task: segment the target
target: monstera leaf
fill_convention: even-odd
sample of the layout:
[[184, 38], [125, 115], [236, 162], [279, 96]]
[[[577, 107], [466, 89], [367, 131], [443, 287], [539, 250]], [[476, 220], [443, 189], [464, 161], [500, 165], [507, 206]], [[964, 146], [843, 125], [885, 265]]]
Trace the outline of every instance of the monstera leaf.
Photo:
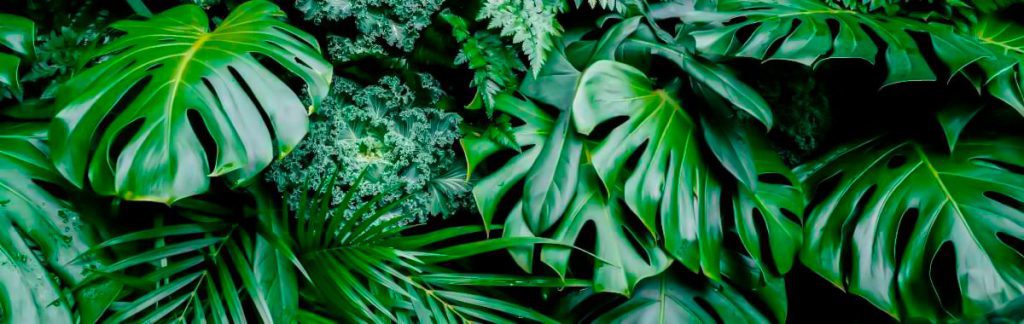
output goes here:
[[[728, 0], [719, 2], [719, 12], [715, 14], [695, 12], [685, 16], [689, 22], [708, 21], [724, 22], [739, 17], [747, 18], [741, 22], [692, 33], [699, 51], [721, 55], [731, 55], [761, 59], [772, 59], [787, 60], [809, 65], [828, 58], [858, 58], [874, 63], [880, 47], [871, 39], [871, 32], [886, 44], [884, 57], [889, 69], [885, 85], [906, 81], [935, 80], [935, 75], [929, 67], [914, 40], [908, 32], [917, 26], [909, 20], [875, 17], [850, 10], [835, 9], [820, 1], [812, 0], [760, 1], [756, 0]], [[753, 32], [744, 40], [737, 39], [739, 31], [753, 28]], [[834, 36], [829, 23], [836, 23], [837, 29]], [[770, 51], [777, 44], [777, 49]], [[795, 22], [799, 23], [793, 28]]]
[[[103, 48], [94, 56], [100, 61], [69, 80], [58, 95], [58, 105], [62, 109], [53, 122], [50, 132], [56, 168], [75, 186], [84, 187], [86, 174], [95, 192], [131, 199], [170, 203], [206, 191], [211, 176], [226, 175], [234, 186], [247, 182], [277, 157], [287, 154], [307, 132], [307, 112], [298, 96], [262, 62], [272, 62], [301, 78], [305, 83], [314, 107], [326, 95], [332, 71], [320, 55], [316, 40], [312, 36], [282, 22], [285, 13], [267, 1], [250, 1], [239, 6], [211, 32], [207, 16], [200, 7], [192, 5], [176, 7], [145, 21], [122, 21], [112, 26], [126, 33]], [[211, 143], [203, 143], [199, 138], [213, 138]]]
[[701, 124], [705, 141], [710, 150], [736, 181], [736, 189], [724, 191], [723, 201], [732, 202], [735, 230], [750, 256], [759, 263], [767, 276], [783, 274], [789, 271], [802, 242], [801, 216], [807, 203], [802, 185], [768, 141], [767, 136], [760, 127], [736, 117], [724, 100], [704, 90], [702, 95], [712, 108], [701, 117]]
[[[551, 237], [562, 242], [567, 246], [547, 245], [542, 247], [540, 260], [550, 267], [563, 278], [567, 275], [571, 250], [568, 246], [574, 246], [579, 235], [588, 224], [592, 224], [596, 231], [594, 253], [603, 261], [595, 263], [592, 289], [597, 292], [612, 292], [629, 296], [637, 283], [641, 280], [661, 273], [671, 264], [671, 260], [649, 233], [643, 230], [637, 231], [629, 226], [628, 214], [622, 211], [617, 200], [609, 200], [601, 190], [599, 180], [593, 170], [590, 164], [581, 166], [580, 180], [577, 184], [576, 194], [563, 217]], [[524, 224], [521, 204], [515, 207], [506, 222], [504, 230], [507, 237], [528, 237], [541, 234], [532, 232]], [[510, 250], [518, 263], [529, 270], [533, 258], [533, 249], [514, 249]]]
[[[579, 172], [583, 144], [571, 125], [568, 111], [554, 117], [529, 101], [525, 101], [504, 93], [496, 98], [496, 109], [522, 121], [523, 125], [513, 128], [514, 140], [524, 149], [504, 166], [476, 183], [472, 191], [486, 226], [491, 223], [502, 199], [517, 183], [523, 182], [522, 209], [522, 218], [531, 231], [539, 233], [549, 228], [559, 219], [573, 197]], [[469, 171], [473, 171], [477, 165], [488, 157], [507, 148], [480, 134], [471, 134], [462, 140]]]
[[0, 52], [0, 91], [5, 88], [11, 92], [15, 97], [20, 99], [22, 95], [22, 90], [19, 81], [18, 71], [21, 61], [21, 57], [28, 57], [32, 56], [34, 51], [35, 25], [31, 20], [18, 16], [6, 14], [0, 14], [0, 45], [9, 49], [14, 53], [14, 55]]
[[[663, 238], [666, 251], [693, 271], [701, 270], [711, 278], [719, 279], [723, 236], [725, 232], [723, 201], [729, 202], [731, 197], [702, 156], [697, 124], [668, 91], [654, 89], [651, 81], [640, 71], [628, 65], [601, 60], [588, 68], [582, 76], [573, 108], [574, 123], [581, 133], [589, 134], [599, 125], [619, 117], [626, 117], [625, 121], [615, 125], [593, 148], [590, 155], [594, 167], [611, 196], [621, 197], [650, 233]], [[799, 225], [785, 216], [785, 212], [800, 213], [803, 207], [802, 192], [790, 180], [786, 183], [757, 185], [757, 181], [749, 181], [743, 184], [733, 199], [737, 229], [746, 250], [756, 258], [764, 269], [779, 273], [788, 271], [800, 240]], [[755, 174], [777, 175], [790, 172], [764, 144], [732, 153], [745, 155], [740, 159], [750, 159], [758, 170]], [[756, 237], [761, 225], [757, 222], [764, 222], [769, 237]], [[777, 251], [761, 250], [762, 240], [767, 240], [766, 246]], [[628, 161], [635, 158], [635, 167]]]
[[965, 56], [965, 48], [973, 50], [970, 52], [985, 58], [976, 60], [978, 69], [973, 70], [960, 68], [953, 71], [965, 76], [979, 88], [983, 86], [993, 96], [1005, 102], [1024, 115], [1024, 95], [1021, 91], [1024, 87], [1021, 78], [1021, 62], [1024, 58], [1024, 27], [1016, 23], [987, 17], [970, 27], [970, 35], [962, 36], [950, 33], [936, 33], [931, 36], [937, 55], [945, 61], [969, 60], [970, 56]]
[[817, 195], [806, 217], [805, 244], [800, 256], [806, 265], [837, 285], [864, 297], [888, 313], [907, 319], [935, 319], [958, 314], [970, 319], [1001, 307], [1024, 293], [1024, 256], [1021, 245], [1024, 232], [1024, 169], [1024, 147], [1020, 138], [1003, 137], [992, 139], [959, 140], [951, 156], [945, 145], [927, 146], [911, 141], [864, 140], [838, 150], [817, 161], [802, 166], [796, 171]]
[[119, 286], [106, 281], [82, 286], [75, 290], [74, 299], [66, 299], [64, 291], [83, 283], [88, 271], [101, 265], [99, 259], [77, 259], [78, 255], [86, 251], [96, 241], [92, 230], [72, 208], [69, 203], [56, 197], [38, 183], [55, 185], [63, 184], [62, 178], [51, 166], [45, 144], [45, 125], [22, 123], [18, 124], [0, 124], [0, 231], [0, 282], [0, 306], [4, 311], [0, 316], [0, 321], [12, 323], [72, 323], [76, 317], [73, 311], [78, 309], [83, 322], [93, 322], [118, 294]]
[[[682, 14], [682, 18], [690, 23], [709, 22], [724, 24], [691, 33], [699, 51], [708, 54], [770, 59], [787, 60], [809, 65], [836, 58], [856, 58], [874, 64], [881, 48], [885, 48], [883, 55], [888, 72], [884, 85], [913, 81], [936, 81], [936, 74], [930, 67], [921, 49], [927, 43], [919, 43], [911, 36], [911, 32], [926, 33], [938, 59], [951, 71], [950, 78], [959, 75], [964, 76], [980, 89], [984, 87], [989, 94], [1004, 101], [1024, 115], [1024, 86], [1021, 80], [1020, 63], [1024, 57], [1023, 28], [1015, 23], [989, 18], [983, 19], [969, 27], [969, 33], [961, 33], [950, 26], [936, 23], [925, 23], [914, 19], [866, 14], [851, 10], [835, 9], [819, 1], [807, 0], [767, 1], [757, 0], [730, 0], [718, 2], [718, 12], [689, 11]], [[749, 34], [740, 31], [752, 30]], [[978, 69], [967, 69], [974, 65]]]
[[786, 315], [786, 300], [784, 292], [784, 282], [780, 279], [756, 292], [747, 293], [726, 282], [714, 283], [687, 273], [670, 270], [641, 282], [633, 296], [621, 304], [601, 305], [604, 307], [582, 307], [584, 301], [590, 303], [598, 297], [593, 296], [592, 291], [585, 290], [575, 296], [571, 296], [568, 302], [562, 305], [563, 311], [571, 312], [576, 317], [582, 317], [579, 322], [608, 323], [757, 323], [784, 322]]

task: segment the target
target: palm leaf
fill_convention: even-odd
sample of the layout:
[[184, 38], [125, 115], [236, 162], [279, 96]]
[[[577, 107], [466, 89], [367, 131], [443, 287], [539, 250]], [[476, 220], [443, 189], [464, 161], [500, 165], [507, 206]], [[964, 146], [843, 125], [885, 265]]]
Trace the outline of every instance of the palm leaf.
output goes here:
[[[531, 278], [527, 279], [508, 276], [458, 273], [444, 268], [438, 263], [522, 244], [515, 241], [483, 241], [436, 247], [445, 241], [484, 231], [481, 227], [447, 229], [407, 238], [399, 235], [401, 217], [400, 200], [383, 206], [379, 205], [379, 198], [354, 206], [350, 204], [351, 195], [344, 196], [336, 205], [331, 202], [334, 178], [325, 187], [312, 189], [293, 217], [287, 217], [281, 222], [294, 222], [286, 240], [311, 278], [310, 289], [315, 292], [315, 299], [310, 300], [315, 306], [345, 321], [397, 322], [414, 321], [461, 322], [490, 321], [505, 322], [520, 319], [542, 322], [552, 322], [547, 317], [531, 309], [489, 297], [473, 287], [489, 287], [499, 283], [517, 286], [550, 286], [557, 282], [569, 285], [562, 279]], [[360, 186], [361, 177], [352, 186]]]
[[570, 313], [575, 322], [612, 323], [674, 323], [678, 322], [691, 323], [753, 323], [784, 322], [786, 315], [785, 306], [784, 283], [780, 278], [758, 291], [746, 292], [736, 288], [727, 282], [714, 283], [685, 272], [669, 270], [657, 276], [642, 281], [631, 298], [621, 303], [609, 302], [605, 296], [595, 295], [591, 290], [585, 290], [572, 294], [560, 307], [562, 312]]
[[[180, 206], [155, 216], [158, 222], [151, 228], [129, 233], [115, 237], [92, 248], [89, 252], [116, 247], [135, 248], [138, 252], [124, 255], [114, 263], [97, 269], [89, 279], [109, 278], [135, 287], [103, 320], [109, 324], [129, 320], [145, 322], [182, 321], [245, 322], [247, 318], [257, 318], [264, 323], [291, 322], [297, 311], [296, 279], [295, 268], [289, 260], [287, 251], [280, 250], [271, 242], [278, 239], [273, 234], [276, 229], [273, 225], [277, 211], [269, 197], [256, 190], [258, 214], [227, 208], [197, 200], [182, 201]], [[267, 231], [255, 230], [259, 227], [266, 227]], [[165, 219], [172, 224], [162, 224]]]

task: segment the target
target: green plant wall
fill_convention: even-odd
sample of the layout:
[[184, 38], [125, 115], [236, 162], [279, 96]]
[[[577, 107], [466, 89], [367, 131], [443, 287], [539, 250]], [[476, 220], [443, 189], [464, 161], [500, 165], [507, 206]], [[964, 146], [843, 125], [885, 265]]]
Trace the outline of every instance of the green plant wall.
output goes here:
[[1024, 3], [986, 0], [310, 0], [288, 1], [13, 0], [0, 9], [0, 323], [186, 322], [265, 323], [461, 322], [746, 323], [862, 321], [881, 322], [1024, 322], [1024, 69]]

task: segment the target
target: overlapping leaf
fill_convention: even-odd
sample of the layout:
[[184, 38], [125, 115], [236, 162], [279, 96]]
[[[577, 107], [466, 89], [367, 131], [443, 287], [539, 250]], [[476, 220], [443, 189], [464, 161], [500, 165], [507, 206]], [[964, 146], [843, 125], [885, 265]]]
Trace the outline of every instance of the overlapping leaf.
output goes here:
[[[871, 37], [872, 32], [885, 44], [884, 58], [888, 68], [885, 85], [908, 81], [935, 80], [935, 75], [929, 67], [915, 41], [907, 31], [925, 26], [907, 20], [872, 16], [851, 10], [835, 9], [819, 1], [809, 0], [764, 1], [756, 0], [729, 0], [719, 2], [717, 13], [694, 12], [684, 15], [686, 20], [692, 22], [724, 22], [739, 17], [747, 18], [737, 23], [692, 33], [699, 50], [706, 53], [722, 55], [731, 55], [761, 59], [774, 59], [787, 60], [809, 65], [831, 58], [855, 58], [874, 63], [880, 48]], [[749, 36], [741, 41], [737, 33], [746, 28], [754, 28]], [[837, 26], [834, 37], [829, 24], [833, 21]]]
[[[278, 224], [283, 224], [285, 249], [294, 252], [310, 279], [313, 304], [343, 322], [443, 322], [448, 323], [471, 322], [508, 322], [511, 317], [546, 323], [553, 321], [537, 311], [492, 297], [473, 288], [496, 286], [548, 286], [579, 285], [556, 278], [526, 278], [502, 275], [459, 273], [443, 268], [440, 263], [519, 245], [537, 243], [541, 240], [517, 239], [501, 239], [477, 241], [438, 248], [437, 244], [448, 240], [482, 232], [481, 226], [453, 227], [414, 236], [398, 236], [403, 227], [398, 224], [405, 218], [400, 215], [399, 201], [383, 206], [378, 205], [380, 198], [351, 207], [352, 190], [336, 205], [331, 204], [331, 188], [325, 191], [321, 188], [300, 205], [294, 218], [285, 214]], [[335, 188], [330, 182], [323, 187]]]
[[[116, 195], [128, 199], [170, 203], [206, 191], [210, 176], [226, 175], [234, 186], [250, 180], [276, 157], [286, 155], [307, 132], [307, 111], [296, 93], [259, 60], [266, 58], [303, 79], [315, 107], [327, 92], [332, 70], [320, 55], [316, 40], [310, 35], [282, 22], [283, 11], [267, 1], [251, 1], [238, 6], [214, 31], [209, 31], [209, 20], [201, 8], [194, 5], [176, 7], [145, 21], [123, 21], [112, 25], [126, 34], [102, 48], [95, 57], [107, 57], [67, 82], [58, 95], [58, 105], [62, 109], [53, 122], [50, 133], [53, 146], [53, 159], [59, 171], [75, 186], [84, 187], [87, 176], [93, 190], [101, 194]], [[208, 156], [200, 139], [202, 132], [210, 135], [215, 156]]]
[[[623, 211], [617, 198], [607, 198], [601, 189], [600, 181], [589, 164], [579, 166], [582, 170], [576, 190], [576, 194], [551, 237], [570, 246], [576, 245], [576, 240], [589, 224], [596, 230], [594, 252], [601, 261], [595, 261], [592, 289], [597, 292], [611, 292], [630, 295], [635, 285], [643, 279], [659, 274], [671, 265], [671, 260], [651, 234], [643, 230], [630, 227], [629, 214]], [[569, 273], [569, 261], [572, 250], [564, 246], [551, 245], [542, 247], [540, 260], [550, 267], [563, 278]], [[504, 230], [507, 237], [532, 237], [541, 234], [532, 232], [524, 223], [523, 205], [516, 205], [506, 222]], [[510, 249], [518, 264], [530, 270], [534, 256], [532, 248]]]
[[[574, 120], [581, 133], [588, 134], [598, 125], [618, 117], [627, 117], [625, 121], [614, 126], [593, 148], [591, 157], [598, 174], [612, 196], [620, 196], [652, 234], [663, 238], [666, 251], [694, 271], [703, 270], [710, 278], [720, 278], [721, 243], [725, 230], [722, 201], [733, 201], [737, 229], [746, 249], [769, 274], [788, 272], [799, 245], [801, 236], [799, 224], [785, 213], [796, 215], [802, 212], [804, 204], [803, 194], [788, 169], [771, 149], [750, 130], [732, 129], [740, 137], [710, 136], [718, 133], [713, 130], [706, 134], [715, 151], [728, 167], [730, 159], [723, 158], [725, 152], [747, 165], [757, 180], [736, 175], [740, 182], [737, 195], [731, 196], [722, 187], [723, 180], [714, 175], [700, 149], [703, 144], [697, 124], [668, 91], [654, 89], [652, 83], [643, 73], [625, 64], [601, 60], [587, 69], [582, 78], [573, 108]], [[786, 183], [759, 183], [761, 175], [777, 175], [787, 179]], [[759, 237], [760, 226], [766, 226], [768, 237]], [[724, 132], [730, 132], [727, 123], [709, 127], [725, 127]], [[730, 140], [741, 146], [725, 147]], [[635, 167], [627, 161], [635, 157]], [[767, 246], [771, 251], [763, 250], [762, 245]]]

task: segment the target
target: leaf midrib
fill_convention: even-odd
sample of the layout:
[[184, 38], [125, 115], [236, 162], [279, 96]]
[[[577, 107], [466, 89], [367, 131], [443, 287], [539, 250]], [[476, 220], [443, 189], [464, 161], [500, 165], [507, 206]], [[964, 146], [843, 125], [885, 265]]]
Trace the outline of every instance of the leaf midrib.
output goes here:
[[176, 67], [174, 75], [170, 81], [172, 88], [170, 92], [170, 96], [167, 101], [165, 107], [164, 116], [167, 116], [168, 120], [164, 125], [164, 147], [170, 149], [171, 127], [174, 116], [173, 111], [178, 90], [182, 83], [183, 77], [192, 59], [195, 55], [210, 38], [213, 33], [202, 33], [185, 53], [181, 57]]

